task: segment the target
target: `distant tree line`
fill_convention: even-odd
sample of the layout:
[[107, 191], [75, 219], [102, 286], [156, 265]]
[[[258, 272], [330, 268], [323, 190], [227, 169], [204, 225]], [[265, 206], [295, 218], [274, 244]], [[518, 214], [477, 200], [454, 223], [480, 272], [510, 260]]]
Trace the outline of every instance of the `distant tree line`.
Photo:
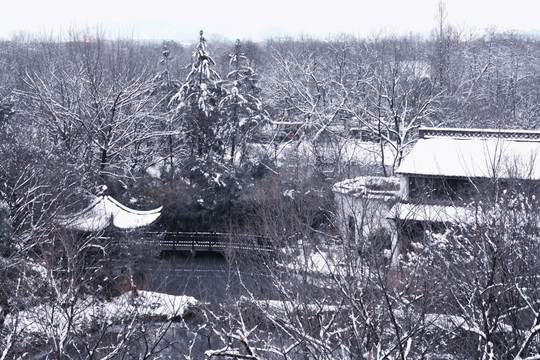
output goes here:
[[65, 175], [76, 175], [77, 181], [86, 187], [112, 179], [127, 182], [139, 177], [149, 168], [167, 160], [169, 167], [177, 170], [195, 158], [207, 160], [212, 157], [240, 166], [246, 161], [246, 144], [261, 136], [263, 126], [271, 122], [293, 123], [297, 138], [314, 146], [323, 139], [347, 137], [351, 129], [361, 128], [381, 142], [384, 157], [393, 159], [394, 167], [379, 169], [389, 175], [398, 164], [420, 125], [538, 129], [540, 84], [537, 40], [512, 33], [487, 33], [482, 36], [469, 36], [449, 26], [442, 15], [436, 30], [429, 39], [385, 36], [364, 39], [342, 36], [323, 41], [316, 39], [270, 39], [263, 43], [248, 41], [207, 43], [202, 33], [193, 48], [186, 48], [171, 41], [160, 44], [145, 43], [132, 39], [108, 40], [102, 32], [72, 33], [67, 40], [29, 38], [2, 42], [0, 46], [2, 66], [0, 121], [4, 137], [14, 146], [40, 144], [40, 150], [57, 157]]

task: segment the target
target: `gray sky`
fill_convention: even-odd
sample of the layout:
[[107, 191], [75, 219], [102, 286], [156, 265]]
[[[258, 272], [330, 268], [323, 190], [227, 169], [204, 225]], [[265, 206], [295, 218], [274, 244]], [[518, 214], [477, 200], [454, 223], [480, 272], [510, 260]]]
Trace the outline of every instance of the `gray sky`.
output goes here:
[[[129, 34], [142, 39], [170, 39], [180, 41], [196, 40], [200, 29], [210, 36], [218, 34], [223, 37], [232, 39], [236, 38], [258, 40], [273, 36], [308, 34], [319, 37], [343, 33], [364, 36], [386, 33], [400, 34], [415, 33], [428, 34], [435, 24], [438, 0], [272, 0], [268, 1], [248, 0], [175, 0], [128, 1], [124, 0], [15, 0], [3, 5], [0, 15], [0, 38], [9, 39], [19, 31], [35, 34], [55, 34], [64, 33], [69, 29], [80, 29], [100, 25], [110, 37]], [[540, 33], [540, 22], [537, 15], [540, 9], [540, 0], [446, 0], [448, 22], [467, 32], [474, 31], [482, 33], [486, 29], [495, 27], [499, 30], [514, 30]]]

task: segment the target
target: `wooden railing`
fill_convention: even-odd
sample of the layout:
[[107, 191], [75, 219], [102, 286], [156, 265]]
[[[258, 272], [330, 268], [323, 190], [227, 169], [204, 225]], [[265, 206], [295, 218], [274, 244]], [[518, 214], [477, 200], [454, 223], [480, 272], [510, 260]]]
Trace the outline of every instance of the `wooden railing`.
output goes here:
[[229, 250], [250, 251], [260, 251], [269, 252], [273, 251], [272, 244], [268, 238], [261, 236], [240, 234], [202, 232], [174, 232], [156, 233], [146, 232], [145, 237], [152, 238], [159, 244], [161, 251], [188, 251], [195, 252], [199, 251], [216, 252], [224, 252]]

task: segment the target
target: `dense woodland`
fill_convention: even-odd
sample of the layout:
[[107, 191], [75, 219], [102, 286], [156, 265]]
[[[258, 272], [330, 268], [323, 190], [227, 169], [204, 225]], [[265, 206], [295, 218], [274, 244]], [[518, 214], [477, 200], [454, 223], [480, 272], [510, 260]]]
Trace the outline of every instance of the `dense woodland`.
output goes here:
[[[270, 39], [262, 43], [205, 38], [205, 33], [194, 34], [193, 45], [185, 46], [172, 41], [158, 43], [126, 38], [112, 39], [100, 31], [73, 32], [65, 39], [25, 36], [0, 43], [0, 359], [33, 358], [66, 359], [175, 358], [318, 359], [540, 359], [540, 285], [538, 281], [538, 199], [529, 193], [517, 192], [481, 199], [493, 221], [482, 222], [485, 231], [446, 229], [404, 260], [399, 272], [389, 266], [385, 233], [362, 239], [341, 238], [334, 228], [332, 186], [337, 181], [360, 175], [391, 176], [412, 143], [420, 126], [514, 129], [540, 129], [540, 41], [520, 34], [491, 32], [473, 36], [447, 25], [442, 12], [436, 27], [428, 38], [382, 36], [360, 39], [344, 35], [325, 40], [310, 38]], [[90, 298], [104, 302], [134, 287], [133, 275], [102, 264], [102, 259], [123, 259], [127, 270], [148, 253], [141, 249], [124, 247], [96, 236], [73, 235], [56, 226], [55, 218], [87, 206], [89, 196], [103, 183], [118, 200], [142, 209], [165, 206], [154, 231], [218, 231], [263, 234], [274, 240], [277, 255], [271, 258], [241, 258], [269, 274], [278, 307], [260, 303], [258, 296], [223, 299], [221, 306], [203, 306], [189, 321], [181, 317], [155, 320], [127, 313], [115, 324], [97, 321], [86, 329], [68, 325], [30, 336], [18, 326], [8, 324], [22, 311], [45, 303], [69, 319], [75, 319], [77, 306]], [[340, 162], [340, 152], [358, 129], [377, 146], [380, 163], [352, 168]], [[182, 338], [166, 337], [173, 325], [182, 326]], [[313, 258], [324, 259], [322, 272], [313, 271]], [[288, 145], [291, 155], [277, 154]]]

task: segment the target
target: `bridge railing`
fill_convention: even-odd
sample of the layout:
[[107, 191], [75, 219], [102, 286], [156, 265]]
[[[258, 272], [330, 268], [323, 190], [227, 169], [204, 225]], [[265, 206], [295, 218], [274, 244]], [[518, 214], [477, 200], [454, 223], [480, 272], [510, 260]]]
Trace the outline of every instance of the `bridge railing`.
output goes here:
[[212, 232], [145, 232], [146, 236], [150, 236], [157, 240], [162, 251], [199, 251], [222, 252], [229, 250], [266, 251], [273, 251], [273, 247], [269, 238], [262, 236], [243, 234], [222, 233]]

